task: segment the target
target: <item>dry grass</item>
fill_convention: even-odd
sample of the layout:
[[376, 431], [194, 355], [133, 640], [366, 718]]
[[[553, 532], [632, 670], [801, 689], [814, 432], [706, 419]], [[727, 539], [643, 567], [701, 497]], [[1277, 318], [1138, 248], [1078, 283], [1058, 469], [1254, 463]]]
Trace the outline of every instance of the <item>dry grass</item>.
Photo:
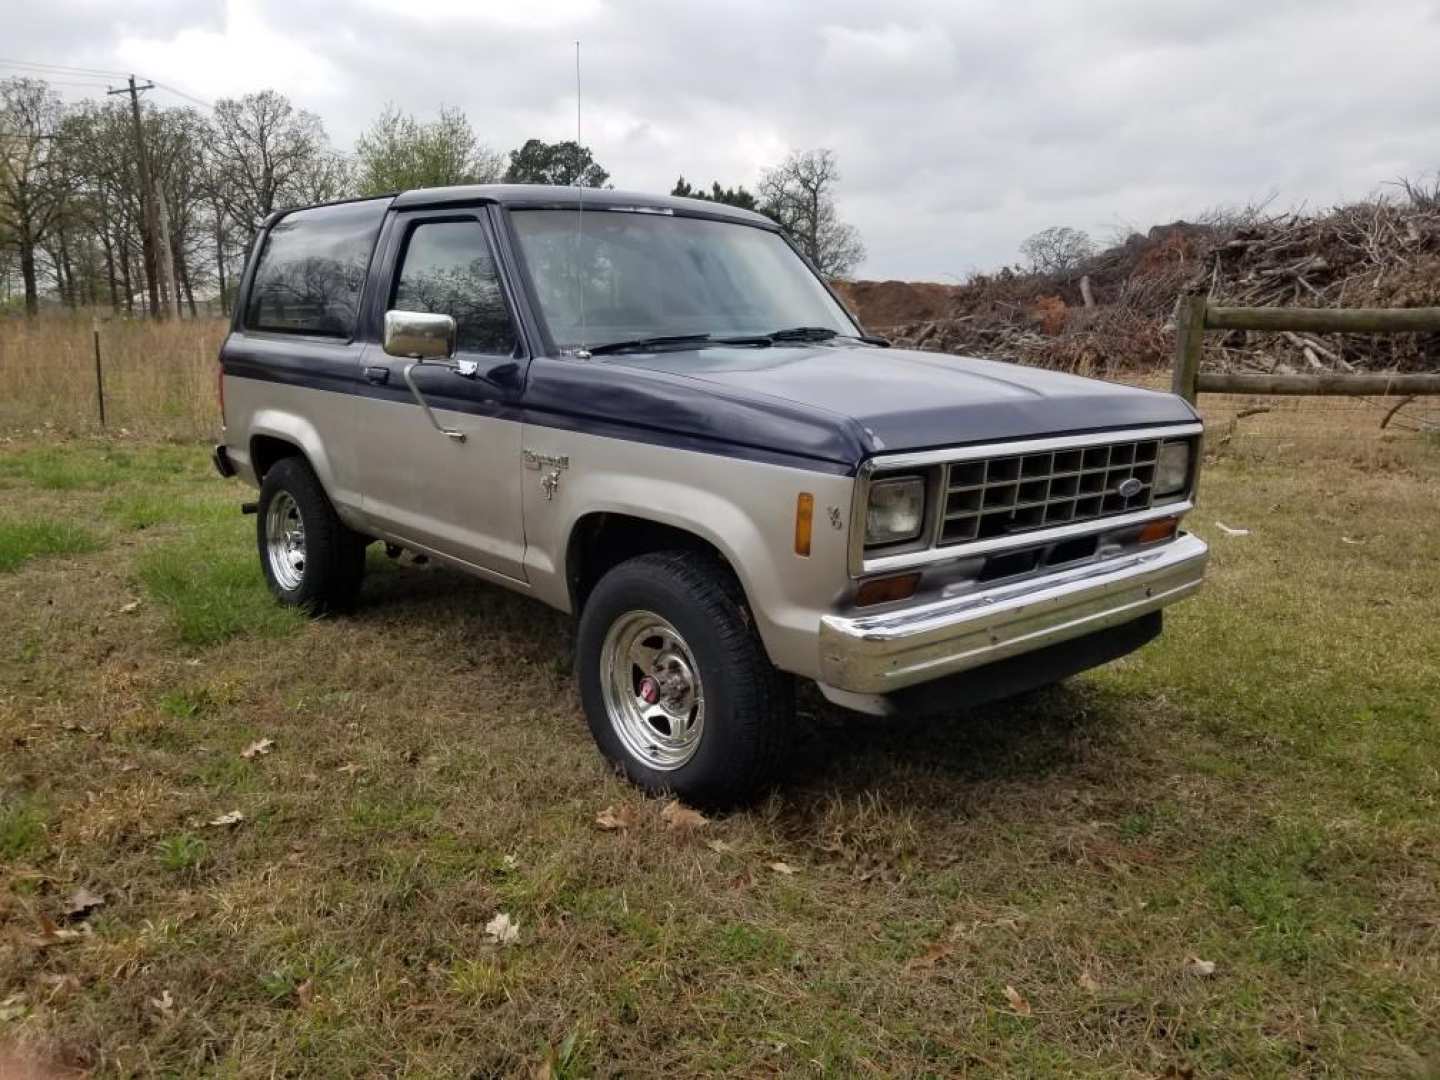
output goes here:
[[93, 331], [99, 329], [108, 431], [157, 438], [208, 438], [219, 426], [216, 374], [219, 347], [229, 324], [217, 318], [173, 323], [52, 316], [28, 319], [0, 319], [0, 432], [49, 432], [65, 434], [94, 434], [100, 432]]
[[[253, 559], [250, 519], [227, 513], [245, 493], [206, 474], [202, 448], [30, 440], [0, 449], [0, 519], [84, 525], [104, 550], [36, 555], [0, 579], [0, 1036], [45, 1061], [115, 1075], [527, 1075], [547, 1061], [554, 1076], [618, 1075], [1435, 1076], [1440, 1066], [1440, 747], [1433, 736], [1440, 685], [1440, 447], [1420, 439], [1382, 440], [1369, 428], [1305, 438], [1303, 462], [1231, 440], [1208, 470], [1193, 528], [1215, 544], [1213, 579], [1201, 597], [1172, 611], [1165, 638], [1130, 659], [1021, 701], [932, 722], [847, 719], [806, 698], [803, 738], [785, 785], [761, 806], [683, 833], [602, 767], [581, 721], [569, 676], [567, 621], [502, 592], [438, 569], [376, 559], [360, 611], [342, 620], [273, 620]], [[76, 939], [43, 947], [35, 938], [81, 885], [105, 896]], [[483, 928], [502, 910], [520, 923], [517, 945], [491, 945]], [[634, 816], [629, 829], [601, 832], [593, 819], [607, 805]], [[240, 751], [266, 737], [274, 752], [245, 759]], [[206, 824], [239, 809], [240, 824]]]

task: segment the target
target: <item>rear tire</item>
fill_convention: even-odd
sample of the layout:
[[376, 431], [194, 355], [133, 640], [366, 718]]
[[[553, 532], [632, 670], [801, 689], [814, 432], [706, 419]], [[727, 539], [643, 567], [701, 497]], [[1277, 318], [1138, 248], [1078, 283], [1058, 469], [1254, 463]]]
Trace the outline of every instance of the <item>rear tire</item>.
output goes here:
[[715, 560], [686, 551], [643, 555], [614, 567], [596, 585], [581, 614], [576, 650], [580, 692], [590, 729], [600, 750], [637, 785], [653, 793], [670, 792], [695, 805], [724, 806], [750, 801], [772, 780], [780, 765], [794, 726], [793, 681], [771, 665], [744, 605], [743, 593], [731, 572]]
[[349, 609], [358, 593], [364, 575], [366, 538], [348, 528], [339, 518], [312, 468], [303, 458], [292, 456], [279, 461], [265, 473], [257, 506], [257, 544], [262, 569], [272, 594], [282, 603], [318, 615]]

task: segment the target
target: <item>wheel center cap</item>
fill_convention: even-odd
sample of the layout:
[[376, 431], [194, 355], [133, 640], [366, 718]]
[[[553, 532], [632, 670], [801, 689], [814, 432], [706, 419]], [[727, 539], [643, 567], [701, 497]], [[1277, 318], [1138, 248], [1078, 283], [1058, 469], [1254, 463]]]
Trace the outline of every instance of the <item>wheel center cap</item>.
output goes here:
[[645, 676], [639, 684], [639, 696], [647, 705], [656, 705], [660, 698], [660, 688], [656, 679], [650, 676]]

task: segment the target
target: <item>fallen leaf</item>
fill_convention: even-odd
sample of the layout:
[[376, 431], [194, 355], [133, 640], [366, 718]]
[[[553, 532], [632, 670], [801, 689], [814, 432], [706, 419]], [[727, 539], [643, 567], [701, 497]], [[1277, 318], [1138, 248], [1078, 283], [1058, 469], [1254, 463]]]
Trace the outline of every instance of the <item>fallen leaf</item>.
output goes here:
[[1250, 535], [1250, 530], [1245, 528], [1237, 528], [1229, 526], [1217, 520], [1215, 524], [1225, 535], [1233, 537], [1241, 537]]
[[671, 830], [680, 831], [692, 831], [707, 826], [710, 822], [704, 815], [690, 808], [675, 800], [666, 805], [660, 816]]
[[503, 946], [513, 945], [519, 938], [519, 924], [513, 921], [507, 913], [499, 912], [486, 924], [485, 933], [492, 943]]
[[1185, 970], [1189, 973], [1197, 976], [1206, 977], [1213, 976], [1216, 970], [1216, 965], [1214, 961], [1207, 960], [1191, 955], [1185, 960]]
[[97, 895], [81, 885], [72, 893], [63, 914], [68, 918], [75, 919], [82, 919], [105, 902], [103, 895]]
[[768, 863], [768, 867], [775, 872], [784, 875], [794, 875], [798, 873], [797, 869], [782, 861]]
[[298, 1005], [303, 1008], [309, 1007], [313, 1000], [313, 979], [308, 978], [298, 985], [295, 991], [295, 995]]
[[729, 853], [735, 850], [733, 845], [725, 841], [716, 839], [706, 841], [706, 846], [711, 850], [717, 853]]
[[1010, 985], [1005, 985], [1004, 994], [1014, 1012], [1021, 1016], [1032, 1016], [1032, 1010], [1029, 1002], [1020, 992]]
[[4, 1001], [0, 1001], [0, 1022], [6, 1022], [18, 1019], [24, 1015], [26, 1011], [25, 996], [19, 992], [7, 997]]
[[608, 805], [596, 815], [595, 824], [604, 831], [613, 831], [626, 830], [638, 824], [638, 813], [633, 804], [623, 804], [617, 807]]
[[263, 738], [252, 743], [243, 750], [240, 755], [243, 759], [248, 759], [269, 754], [273, 749], [275, 744], [272, 738]]
[[119, 608], [119, 613], [124, 614], [129, 614], [138, 610], [141, 605], [141, 601], [137, 599], [129, 602], [123, 605]]
[[210, 820], [208, 824], [212, 826], [228, 826], [237, 824], [245, 820], [243, 813], [238, 810], [233, 810]]
[[906, 971], [913, 971], [931, 969], [940, 961], [950, 955], [952, 948], [948, 943], [938, 942], [931, 945], [924, 953], [910, 959], [905, 965]]
[[359, 772], [364, 770], [365, 766], [351, 762], [338, 767], [336, 771], [352, 776]]
[[1353, 538], [1341, 535], [1341, 540], [1342, 542], [1349, 545], [1362, 545], [1367, 542], [1363, 539]]
[[1084, 990], [1091, 993], [1099, 992], [1101, 988], [1100, 984], [1087, 972], [1082, 972], [1077, 981], [1079, 986]]
[[72, 943], [82, 937], [88, 935], [90, 931], [88, 925], [73, 929], [59, 927], [53, 920], [42, 914], [40, 918], [41, 930], [39, 934], [31, 935], [27, 940], [35, 947], [42, 948]]
[[159, 998], [150, 998], [147, 1003], [162, 1013], [169, 1014], [174, 1008], [174, 999], [169, 989], [165, 989]]
[[516, 870], [519, 864], [517, 856], [513, 854], [507, 854], [502, 857], [501, 863], [504, 870], [509, 871]]

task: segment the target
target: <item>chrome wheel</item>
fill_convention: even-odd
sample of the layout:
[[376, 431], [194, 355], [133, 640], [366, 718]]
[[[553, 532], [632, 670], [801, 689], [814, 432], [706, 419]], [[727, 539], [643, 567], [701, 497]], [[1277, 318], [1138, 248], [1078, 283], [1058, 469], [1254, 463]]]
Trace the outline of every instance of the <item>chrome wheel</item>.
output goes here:
[[267, 558], [272, 576], [285, 591], [297, 590], [303, 581], [306, 559], [304, 523], [297, 503], [288, 491], [280, 490], [273, 495], [268, 506], [265, 525]]
[[609, 721], [630, 755], [656, 770], [674, 770], [684, 765], [696, 754], [703, 733], [704, 697], [699, 669], [686, 642], [669, 622], [649, 611], [631, 611], [617, 618], [607, 633], [600, 653], [600, 682]]

